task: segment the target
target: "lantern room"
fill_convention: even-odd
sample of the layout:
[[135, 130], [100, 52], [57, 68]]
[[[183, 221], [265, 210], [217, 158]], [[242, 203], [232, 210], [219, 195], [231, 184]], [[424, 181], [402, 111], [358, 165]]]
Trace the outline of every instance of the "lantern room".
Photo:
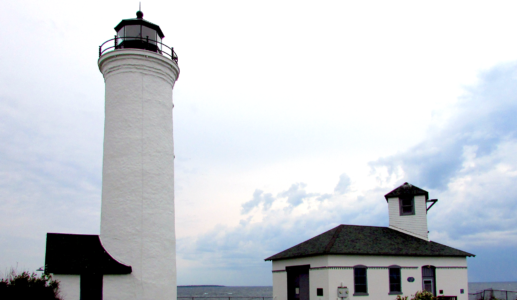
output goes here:
[[116, 48], [119, 49], [130, 48], [143, 49], [157, 52], [162, 50], [161, 43], [162, 39], [164, 36], [159, 26], [143, 19], [143, 13], [140, 11], [136, 12], [137, 18], [133, 19], [127, 19], [123, 20], [114, 28], [117, 33], [116, 38]]
[[137, 17], [132, 19], [124, 19], [114, 28], [116, 32], [114, 39], [108, 40], [99, 47], [99, 56], [102, 56], [105, 52], [120, 49], [139, 49], [151, 51], [168, 56], [173, 60], [177, 62], [177, 57], [172, 47], [169, 47], [161, 42], [164, 37], [164, 35], [159, 26], [143, 19], [143, 12], [139, 10], [136, 14]]

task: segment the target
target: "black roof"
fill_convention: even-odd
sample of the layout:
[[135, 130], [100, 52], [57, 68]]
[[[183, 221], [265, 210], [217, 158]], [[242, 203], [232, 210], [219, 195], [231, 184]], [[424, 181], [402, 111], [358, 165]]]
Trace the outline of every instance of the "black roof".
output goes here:
[[397, 256], [434, 256], [457, 257], [476, 256], [472, 254], [444, 245], [431, 241], [429, 242], [419, 238], [409, 235], [387, 227], [365, 226], [349, 225], [340, 225], [332, 229], [297, 245], [265, 259], [266, 260], [278, 260], [329, 254], [346, 255], [374, 255]]
[[86, 273], [105, 274], [130, 274], [132, 270], [131, 266], [127, 266], [118, 262], [106, 251], [102, 245], [98, 235], [65, 234], [57, 233], [47, 233], [46, 251], [45, 258], [45, 272], [57, 274], [82, 274]]
[[121, 28], [127, 25], [143, 25], [157, 31], [158, 35], [163, 39], [164, 35], [162, 31], [159, 26], [155, 24], [143, 19], [143, 12], [142, 14], [139, 10], [137, 13], [137, 18], [129, 19], [125, 19], [120, 22], [114, 29], [118, 32]]
[[411, 195], [415, 196], [420, 195], [424, 195], [426, 200], [428, 200], [429, 196], [428, 192], [413, 185], [406, 182], [405, 183], [393, 190], [384, 196], [387, 202], [388, 198], [397, 197], [404, 195]]

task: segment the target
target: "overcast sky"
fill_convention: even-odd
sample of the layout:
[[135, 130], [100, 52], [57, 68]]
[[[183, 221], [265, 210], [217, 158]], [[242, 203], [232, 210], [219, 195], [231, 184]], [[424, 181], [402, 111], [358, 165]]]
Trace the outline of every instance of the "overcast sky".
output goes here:
[[[142, 3], [144, 18], [161, 26], [165, 36], [164, 43], [176, 49], [181, 73], [174, 90], [175, 186], [178, 284], [272, 285], [271, 264], [263, 259], [340, 224], [388, 226], [388, 207], [383, 195], [406, 181], [428, 191], [438, 202], [427, 214], [431, 240], [478, 255], [469, 259], [469, 281], [517, 281], [517, 83], [517, 4], [512, 1], [472, 2], [362, 1], [358, 5], [347, 1], [246, 1], [240, 0], [161, 1], [149, 0]], [[2, 2], [0, 76], [0, 269], [36, 270], [44, 264], [46, 232], [99, 234], [100, 222], [101, 184], [104, 110], [104, 80], [97, 66], [98, 46], [115, 35], [114, 27], [123, 19], [135, 17], [139, 1], [20, 1]]]

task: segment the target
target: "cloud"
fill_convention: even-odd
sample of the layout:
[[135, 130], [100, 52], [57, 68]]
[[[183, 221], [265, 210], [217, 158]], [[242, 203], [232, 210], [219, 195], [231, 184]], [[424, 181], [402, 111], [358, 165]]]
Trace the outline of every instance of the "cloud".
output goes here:
[[[190, 262], [189, 268], [183, 271], [182, 280], [199, 284], [194, 274], [197, 270], [204, 272], [213, 269], [220, 273], [226, 272], [243, 274], [244, 270], [254, 270], [254, 277], [246, 280], [244, 275], [232, 284], [253, 285], [270, 285], [271, 262], [263, 262], [265, 258], [335, 226], [338, 222], [331, 223], [327, 220], [338, 218], [328, 216], [328, 212], [324, 211], [317, 215], [314, 210], [304, 213], [297, 212], [295, 216], [283, 209], [270, 209], [260, 222], [250, 222], [250, 218], [244, 220], [236, 227], [218, 226], [197, 237], [187, 238], [178, 240], [178, 258]], [[220, 284], [229, 283], [218, 277]]]
[[253, 208], [257, 207], [261, 204], [263, 204], [263, 210], [266, 210], [270, 208], [273, 203], [275, 199], [272, 195], [271, 193], [263, 194], [265, 193], [261, 190], [256, 189], [253, 195], [253, 199], [243, 204], [242, 203], [242, 207], [241, 214], [246, 214], [250, 212]]
[[333, 194], [308, 193], [306, 190], [307, 185], [304, 183], [294, 183], [286, 190], [278, 193], [276, 197], [271, 194], [273, 193], [265, 193], [262, 190], [256, 189], [253, 194], [252, 199], [242, 204], [241, 209], [241, 214], [249, 214], [254, 209], [262, 206], [262, 211], [267, 211], [272, 208], [274, 203], [278, 203], [288, 211], [291, 211], [292, 209], [301, 205], [305, 202], [310, 202], [313, 200], [320, 202], [331, 198]]
[[[517, 179], [517, 113], [517, 64], [507, 64], [492, 69], [480, 75], [478, 86], [470, 87], [462, 98], [448, 113], [450, 117], [444, 125], [437, 124], [429, 129], [428, 135], [417, 145], [397, 154], [381, 158], [371, 163], [372, 173], [383, 182], [410, 182], [429, 191], [432, 198], [438, 198], [439, 202], [428, 213], [430, 239], [448, 245], [479, 255], [474, 259], [469, 260], [469, 264], [473, 261], [475, 266], [469, 274], [469, 278], [486, 281], [501, 280], [516, 280], [515, 273], [509, 272], [500, 250], [517, 252], [517, 217], [515, 219], [517, 187], [515, 183]], [[493, 269], [501, 269], [496, 275]]]
[[[252, 199], [242, 205], [243, 219], [237, 227], [217, 227], [195, 238], [179, 241], [178, 256], [188, 261], [195, 261], [224, 270], [231, 269], [235, 272], [249, 268], [260, 270], [256, 277], [270, 285], [270, 264], [263, 264], [263, 259], [334, 227], [339, 224], [376, 225], [387, 226], [388, 220], [387, 205], [382, 195], [406, 181], [429, 191], [431, 197], [440, 200], [427, 214], [431, 240], [474, 253], [483, 253], [474, 259], [476, 273], [468, 277], [489, 281], [493, 274], [492, 267], [501, 271], [497, 276], [506, 280], [516, 280], [515, 274], [504, 270], [505, 261], [497, 258], [499, 249], [506, 249], [504, 253], [517, 249], [517, 221], [515, 217], [517, 188], [517, 135], [517, 86], [515, 65], [505, 65], [493, 69], [481, 75], [479, 85], [468, 89], [467, 94], [452, 108], [446, 112], [450, 117], [446, 123], [433, 125], [418, 144], [400, 153], [380, 158], [370, 163], [372, 177], [378, 178], [377, 184], [366, 190], [354, 191], [350, 190], [351, 178], [343, 173], [332, 193], [307, 192], [307, 183], [295, 183], [275, 196], [260, 190], [255, 190]], [[261, 218], [255, 219], [261, 213]]]
[[[509, 140], [515, 140], [517, 131], [517, 90], [516, 79], [517, 75], [515, 63], [497, 67], [480, 75], [480, 84], [468, 89], [466, 94], [456, 106], [451, 109], [452, 116], [444, 128], [434, 127], [430, 129], [428, 136], [424, 137], [422, 142], [406, 151], [371, 162], [370, 166], [375, 170], [385, 168], [390, 176], [402, 176], [411, 182], [424, 184], [429, 188], [440, 190], [448, 189], [448, 184], [463, 170], [465, 161], [470, 157], [482, 158], [490, 156], [497, 150], [499, 145]], [[484, 171], [477, 167], [476, 172], [485, 171], [491, 166], [486, 165]], [[419, 113], [416, 109], [414, 113]]]
[[[253, 192], [252, 199], [242, 204], [242, 218], [237, 227], [217, 226], [196, 237], [181, 238], [177, 241], [178, 259], [189, 267], [183, 268], [182, 279], [190, 283], [200, 284], [195, 276], [195, 272], [205, 272], [212, 269], [231, 277], [235, 275], [236, 284], [251, 285], [270, 285], [271, 263], [263, 261], [266, 258], [334, 227], [340, 224], [387, 225], [387, 205], [380, 191], [376, 189], [357, 194], [337, 192], [331, 193], [317, 193], [307, 192], [307, 184], [301, 183], [295, 183], [276, 195], [258, 189]], [[246, 275], [236, 276], [252, 268], [256, 274], [250, 279]], [[213, 280], [221, 280], [216, 275]], [[223, 284], [228, 281], [217, 281]], [[343, 176], [339, 178], [349, 178]]]
[[287, 190], [278, 194], [278, 197], [282, 198], [283, 197], [287, 197], [287, 202], [292, 206], [290, 207], [295, 207], [301, 204], [303, 204], [302, 203], [304, 199], [312, 197], [316, 195], [317, 194], [307, 193], [305, 190], [306, 184], [304, 183], [295, 183], [297, 184], [292, 184], [290, 188]]
[[245, 214], [249, 213], [252, 209], [258, 206], [263, 201], [262, 197], [263, 191], [257, 189], [253, 194], [253, 199], [243, 204], [242, 205], [241, 213], [244, 214]]
[[343, 194], [347, 192], [350, 186], [351, 182], [351, 181], [348, 175], [344, 174], [341, 174], [339, 180], [339, 181], [334, 190], [334, 192], [338, 193], [339, 194]]
[[0, 211], [4, 212], [0, 221], [0, 240], [4, 241], [0, 249], [0, 271], [15, 266], [20, 261], [20, 270], [26, 269], [34, 270], [44, 264], [45, 242], [47, 232], [99, 233], [102, 160], [102, 117], [91, 111], [80, 111], [84, 102], [93, 102], [87, 97], [73, 97], [66, 88], [59, 92], [69, 96], [75, 103], [58, 103], [47, 96], [39, 94], [37, 89], [26, 89], [18, 95], [0, 90], [0, 139], [2, 143], [0, 150]]
[[332, 194], [323, 194], [319, 196], [315, 199], [318, 201], [322, 201], [330, 199], [332, 196]]

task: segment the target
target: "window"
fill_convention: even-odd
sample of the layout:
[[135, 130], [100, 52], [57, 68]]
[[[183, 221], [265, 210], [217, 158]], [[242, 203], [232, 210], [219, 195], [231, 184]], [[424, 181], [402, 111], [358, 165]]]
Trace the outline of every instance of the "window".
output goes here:
[[389, 269], [389, 278], [390, 290], [390, 294], [400, 294], [402, 293], [401, 288], [401, 271], [400, 267], [396, 266], [390, 266]]
[[354, 295], [368, 295], [367, 288], [367, 267], [365, 266], [357, 266], [355, 267], [354, 268]]
[[317, 296], [323, 296], [323, 288], [317, 288]]
[[413, 215], [415, 214], [414, 209], [414, 197], [412, 196], [401, 196], [403, 197], [399, 197], [400, 207], [400, 215]]

